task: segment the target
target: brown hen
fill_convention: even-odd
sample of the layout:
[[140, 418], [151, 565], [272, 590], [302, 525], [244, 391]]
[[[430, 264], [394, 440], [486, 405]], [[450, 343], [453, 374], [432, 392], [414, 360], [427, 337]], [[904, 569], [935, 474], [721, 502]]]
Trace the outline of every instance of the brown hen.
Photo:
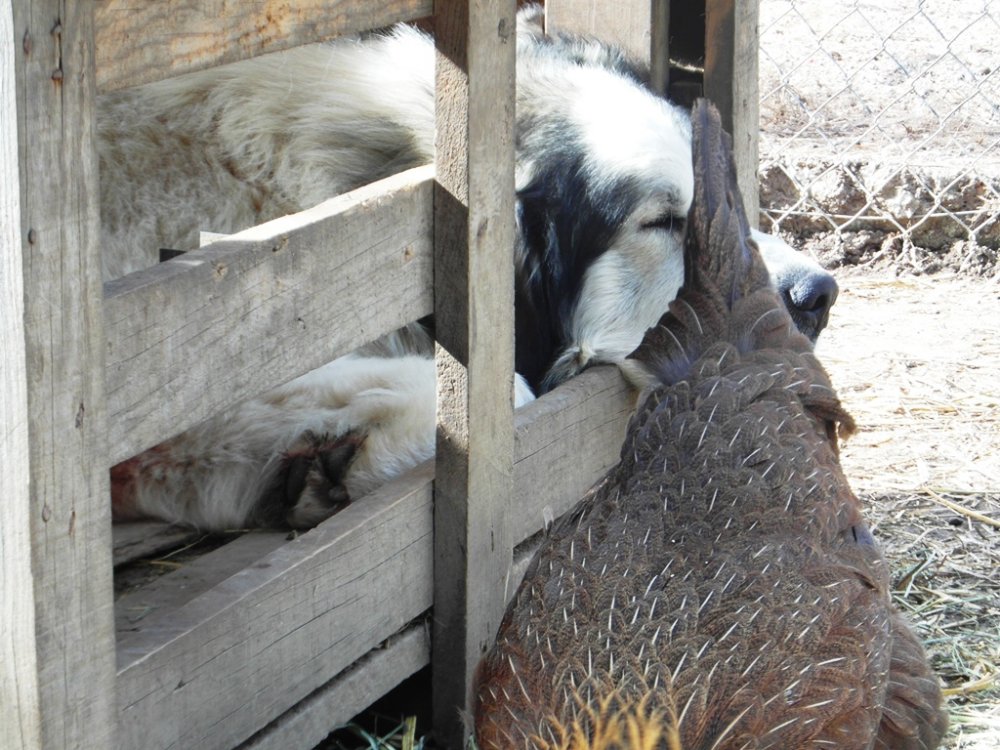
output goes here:
[[887, 568], [838, 463], [837, 434], [853, 429], [807, 339], [797, 332], [768, 282], [767, 273], [753, 244], [736, 186], [729, 141], [712, 106], [700, 102], [693, 111], [695, 194], [687, 241], [685, 289], [634, 355], [633, 370], [653, 384], [629, 426], [619, 465], [549, 535], [534, 559], [477, 674], [475, 728], [479, 750], [655, 750], [745, 750], [769, 748], [934, 748], [946, 728], [939, 688], [918, 642], [889, 601]]

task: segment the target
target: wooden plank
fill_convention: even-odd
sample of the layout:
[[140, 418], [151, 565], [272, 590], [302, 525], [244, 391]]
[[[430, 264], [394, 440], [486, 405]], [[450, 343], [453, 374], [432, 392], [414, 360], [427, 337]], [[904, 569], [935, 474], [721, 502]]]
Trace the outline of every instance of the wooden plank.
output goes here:
[[180, 546], [204, 534], [192, 528], [167, 523], [151, 521], [135, 521], [114, 524], [112, 529], [113, 541], [113, 563], [115, 567], [142, 558], [151, 556]]
[[619, 44], [637, 60], [650, 68], [652, 88], [662, 94], [667, 91], [669, 70], [669, 22], [670, 0], [622, 0], [612, 3], [601, 0], [548, 0], [545, 5], [546, 29], [567, 31], [589, 35]]
[[438, 0], [435, 5], [437, 116], [435, 218], [435, 315], [437, 340], [438, 412], [434, 569], [433, 692], [435, 735], [445, 747], [464, 747], [466, 730], [459, 711], [468, 710], [473, 671], [496, 634], [504, 609], [503, 594], [510, 570], [512, 545], [508, 525], [508, 502], [512, 488], [513, 438], [513, 296], [514, 196], [513, 135], [516, 29], [514, 0], [471, 4], [464, 0]]
[[231, 747], [250, 737], [428, 608], [431, 603], [432, 527], [431, 466], [427, 464], [409, 477], [391, 483], [282, 547], [176, 610], [143, 618], [132, 632], [121, 634], [118, 643], [119, 672], [118, 687], [119, 714], [117, 747], [150, 750]]
[[349, 668], [305, 699], [284, 715], [242, 745], [239, 750], [286, 750], [290, 748], [308, 748], [316, 746], [332, 731], [348, 721], [420, 669], [428, 665], [430, 660], [430, 637], [428, 623], [422, 621], [412, 625], [363, 657]]
[[516, 416], [516, 450], [515, 487], [510, 510], [512, 533], [516, 545], [542, 527], [545, 521], [559, 517], [573, 507], [600, 476], [617, 463], [628, 420], [634, 410], [635, 396], [616, 367], [607, 366], [588, 370], [541, 398], [519, 409]]
[[[343, 725], [407, 678], [430, 664], [430, 634], [428, 621], [418, 621], [365, 655], [349, 668], [316, 691], [240, 746], [240, 750], [283, 750], [290, 747], [315, 747], [335, 728]], [[505, 600], [512, 598], [540, 544], [538, 537], [515, 551], [512, 567], [511, 582]]]
[[287, 541], [289, 535], [284, 532], [253, 531], [238, 537], [220, 547], [197, 558], [186, 562], [177, 569], [160, 576], [140, 589], [123, 595], [115, 603], [116, 632], [120, 638], [124, 633], [135, 632], [143, 620], [172, 611], [183, 606], [242, 570], [251, 567]]
[[[24, 338], [12, 351], [26, 353], [26, 412], [20, 399], [14, 415], [27, 418], [12, 434], [28, 438], [27, 462], [14, 481], [29, 480], [2, 502], [14, 502], [14, 533], [31, 533], [31, 577], [19, 581], [17, 633], [22, 638], [29, 624], [24, 606], [34, 607], [34, 632], [21, 646], [36, 653], [33, 671], [30, 656], [15, 658], [25, 685], [14, 691], [26, 699], [26, 708], [16, 710], [15, 736], [20, 734], [32, 748], [106, 748], [113, 742], [114, 692], [110, 514], [102, 369], [104, 355], [100, 292], [96, 155], [93, 126], [94, 90], [91, 5], [68, 3], [55, 0], [15, 0], [12, 5], [15, 75], [5, 81], [15, 80], [19, 152], [20, 232], [12, 252], [16, 270], [23, 280]], [[14, 574], [23, 573], [24, 558], [19, 554]], [[13, 548], [23, 551], [23, 540]]]
[[649, 62], [651, 87], [662, 96], [666, 96], [669, 90], [670, 76], [670, 55], [669, 51], [670, 29], [670, 10], [671, 0], [650, 0], [650, 53]]
[[[430, 635], [428, 622], [421, 621], [410, 626], [361, 658], [349, 668], [302, 701], [281, 717], [240, 746], [240, 750], [284, 750], [290, 747], [315, 747], [332, 731], [344, 724], [409, 677], [430, 664]], [[539, 546], [538, 540], [515, 552], [512, 568], [511, 582], [505, 601], [512, 598]]]
[[221, 409], [283, 382], [432, 311], [431, 211], [433, 167], [411, 170], [328, 201], [314, 208], [255, 227], [106, 285], [104, 311], [107, 334], [106, 378], [110, 418], [111, 461], [118, 462], [211, 416]]
[[751, 225], [756, 228], [759, 223], [759, 184], [758, 173], [759, 108], [758, 55], [759, 33], [759, 0], [706, 0], [705, 96], [714, 102], [719, 109], [723, 125], [732, 135], [738, 180]]
[[261, 0], [251, 3], [236, 3], [225, 0], [205, 0], [195, 3], [178, 0], [136, 2], [132, 0], [99, 0], [94, 7], [97, 29], [97, 82], [101, 92], [158, 80], [303, 44], [429, 16], [433, 11], [433, 0], [381, 0], [377, 2], [359, 2], [355, 0]]
[[31, 510], [29, 422], [25, 352], [24, 306], [17, 123], [15, 89], [14, 34], [10, 3], [0, 7], [0, 350], [4, 354], [0, 371], [0, 426], [0, 511], [0, 748], [37, 748], [41, 746], [41, 718], [39, 676], [35, 637], [35, 592], [32, 580]]

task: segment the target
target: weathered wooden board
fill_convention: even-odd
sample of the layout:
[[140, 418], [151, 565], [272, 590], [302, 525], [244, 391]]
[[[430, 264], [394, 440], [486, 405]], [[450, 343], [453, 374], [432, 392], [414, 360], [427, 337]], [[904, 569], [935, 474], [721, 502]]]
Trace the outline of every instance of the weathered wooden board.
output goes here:
[[429, 623], [422, 621], [410, 626], [367, 654], [349, 668], [305, 699], [284, 715], [240, 746], [240, 750], [286, 750], [290, 748], [308, 748], [316, 746], [334, 729], [348, 721], [413, 674], [430, 663], [430, 640]]
[[[241, 745], [239, 750], [284, 750], [290, 747], [315, 747], [332, 731], [344, 724], [409, 677], [430, 664], [430, 621], [418, 621], [365, 655], [354, 664]], [[513, 596], [538, 546], [537, 541], [517, 550], [512, 565], [511, 581], [506, 600]]]
[[[432, 605], [432, 556], [430, 485], [433, 466], [429, 463], [357, 502], [316, 529], [247, 564], [246, 550], [253, 542], [229, 544], [200, 560], [194, 575], [171, 574], [116, 603], [124, 629], [119, 634], [121, 748], [142, 738], [148, 748], [214, 747], [244, 740]], [[542, 504], [555, 516], [567, 511], [616, 459], [632, 397], [615, 368], [593, 369], [518, 411], [515, 472], [517, 488], [510, 512], [515, 544], [539, 530], [546, 519]], [[525, 563], [502, 581], [501, 608], [514, 591]], [[241, 571], [216, 584], [217, 571]], [[194, 585], [201, 593], [192, 598], [187, 586]]]
[[0, 505], [0, 748], [37, 748], [41, 745], [42, 713], [39, 705], [40, 691], [35, 628], [35, 591], [32, 582], [30, 435], [25, 352], [23, 265], [18, 155], [18, 127], [15, 91], [14, 36], [10, 3], [0, 7], [0, 349], [3, 358], [0, 367]]
[[431, 606], [431, 467], [427, 464], [412, 477], [389, 484], [311, 531], [298, 537], [179, 609], [143, 619], [135, 631], [119, 635], [118, 748], [226, 748], [243, 741]]
[[512, 490], [513, 426], [513, 338], [514, 156], [515, 0], [471, 4], [465, 0], [439, 0], [435, 3], [436, 81], [435, 307], [438, 387], [437, 470], [435, 484], [433, 690], [435, 732], [445, 747], [465, 747], [465, 730], [459, 712], [467, 709], [472, 675], [482, 653], [494, 637], [504, 610], [503, 594], [512, 561], [507, 502]]
[[616, 367], [608, 366], [588, 370], [550, 393], [518, 410], [516, 416], [516, 444], [515, 487], [510, 511], [512, 536], [516, 545], [542, 527], [545, 521], [560, 516], [572, 507], [600, 477], [618, 461], [627, 423], [635, 405], [635, 396]]
[[155, 555], [178, 547], [203, 535], [199, 531], [186, 527], [154, 521], [136, 521], [132, 522], [114, 524], [112, 528], [113, 544], [113, 563], [115, 567], [134, 560]]
[[358, 2], [354, 0], [261, 0], [251, 3], [210, 0], [194, 3], [181, 0], [100, 0], [93, 5], [96, 18], [97, 81], [101, 92], [157, 80], [337, 36], [424, 17], [433, 13], [433, 0], [381, 0], [377, 2]]
[[[105, 451], [105, 403], [102, 392], [103, 337], [100, 298], [96, 156], [91, 118], [94, 104], [91, 9], [88, 3], [16, 0], [1, 7], [5, 40], [15, 40], [15, 48], [3, 44], [3, 142], [10, 147], [13, 117], [17, 124], [18, 170], [4, 161], [3, 212], [14, 212], [19, 192], [19, 218], [4, 230], [2, 310], [14, 314], [21, 309], [12, 296], [22, 291], [23, 321], [4, 319], [0, 327], [15, 339], [3, 352], [3, 404], [10, 398], [11, 420], [3, 419], [3, 453], [22, 463], [20, 468], [3, 465], [4, 482], [15, 482], [11, 495], [2, 497], [3, 599], [0, 642], [1, 682], [6, 682], [11, 659], [16, 672], [14, 693], [0, 695], [0, 735], [6, 748], [107, 748], [114, 725], [114, 693], [110, 518]], [[16, 86], [12, 107], [10, 85]]]
[[[423, 620], [411, 625], [368, 653], [347, 669], [241, 745], [239, 750], [284, 750], [290, 747], [314, 747], [336, 728], [344, 724], [404, 680], [430, 664], [430, 621]], [[504, 600], [509, 601], [523, 577], [540, 542], [537, 538], [515, 550], [511, 573], [511, 584]]]
[[328, 201], [312, 209], [269, 222], [105, 285], [104, 315], [107, 334], [106, 380], [112, 462], [120, 461], [211, 416], [219, 410], [293, 378], [383, 334], [432, 311], [431, 231], [432, 166], [411, 170]]
[[284, 532], [254, 531], [240, 536], [222, 546], [195, 559], [184, 563], [179, 568], [163, 575], [137, 590], [120, 596], [115, 603], [116, 631], [119, 635], [137, 630], [139, 623], [148, 618], [168, 613], [184, 605], [244, 569], [251, 567], [287, 541], [288, 534]]
[[650, 67], [652, 87], [661, 93], [667, 90], [669, 62], [668, 48], [670, 0], [619, 0], [613, 3], [602, 0], [548, 0], [545, 4], [546, 29], [567, 31], [595, 36], [600, 39], [618, 43], [636, 59]]
[[738, 181], [751, 224], [755, 228], [759, 223], [759, 180], [758, 176], [759, 98], [758, 63], [759, 45], [759, 0], [706, 0], [705, 96], [713, 101], [719, 109], [724, 128], [732, 134]]

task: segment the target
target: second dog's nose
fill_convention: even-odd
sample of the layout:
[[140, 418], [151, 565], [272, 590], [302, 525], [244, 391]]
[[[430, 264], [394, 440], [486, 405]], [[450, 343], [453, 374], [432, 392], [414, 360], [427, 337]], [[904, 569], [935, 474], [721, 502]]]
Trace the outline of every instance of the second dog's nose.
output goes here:
[[771, 277], [772, 283], [788, 310], [797, 328], [814, 342], [827, 324], [830, 312], [838, 296], [839, 288], [833, 276], [808, 256], [796, 251], [780, 238], [754, 230], [752, 236], [760, 250]]
[[830, 311], [836, 300], [839, 293], [838, 284], [832, 275], [821, 269], [796, 278], [792, 285], [779, 290], [798, 328], [810, 338], [814, 340], [828, 323]]

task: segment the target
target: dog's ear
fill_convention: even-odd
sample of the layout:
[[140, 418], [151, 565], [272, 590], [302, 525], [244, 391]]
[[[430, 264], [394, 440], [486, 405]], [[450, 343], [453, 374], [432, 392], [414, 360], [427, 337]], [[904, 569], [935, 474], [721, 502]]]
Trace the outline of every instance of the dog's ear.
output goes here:
[[554, 352], [558, 348], [561, 336], [558, 300], [552, 298], [552, 290], [559, 286], [560, 262], [559, 233], [544, 189], [531, 186], [518, 192], [516, 206], [518, 236], [515, 255], [515, 338], [517, 369], [537, 393]]
[[562, 270], [561, 265], [562, 256], [559, 246], [559, 233], [554, 208], [546, 186], [536, 182], [517, 193], [516, 200], [517, 227], [520, 241], [516, 260], [517, 266], [527, 284], [544, 290], [551, 275], [559, 276]]

